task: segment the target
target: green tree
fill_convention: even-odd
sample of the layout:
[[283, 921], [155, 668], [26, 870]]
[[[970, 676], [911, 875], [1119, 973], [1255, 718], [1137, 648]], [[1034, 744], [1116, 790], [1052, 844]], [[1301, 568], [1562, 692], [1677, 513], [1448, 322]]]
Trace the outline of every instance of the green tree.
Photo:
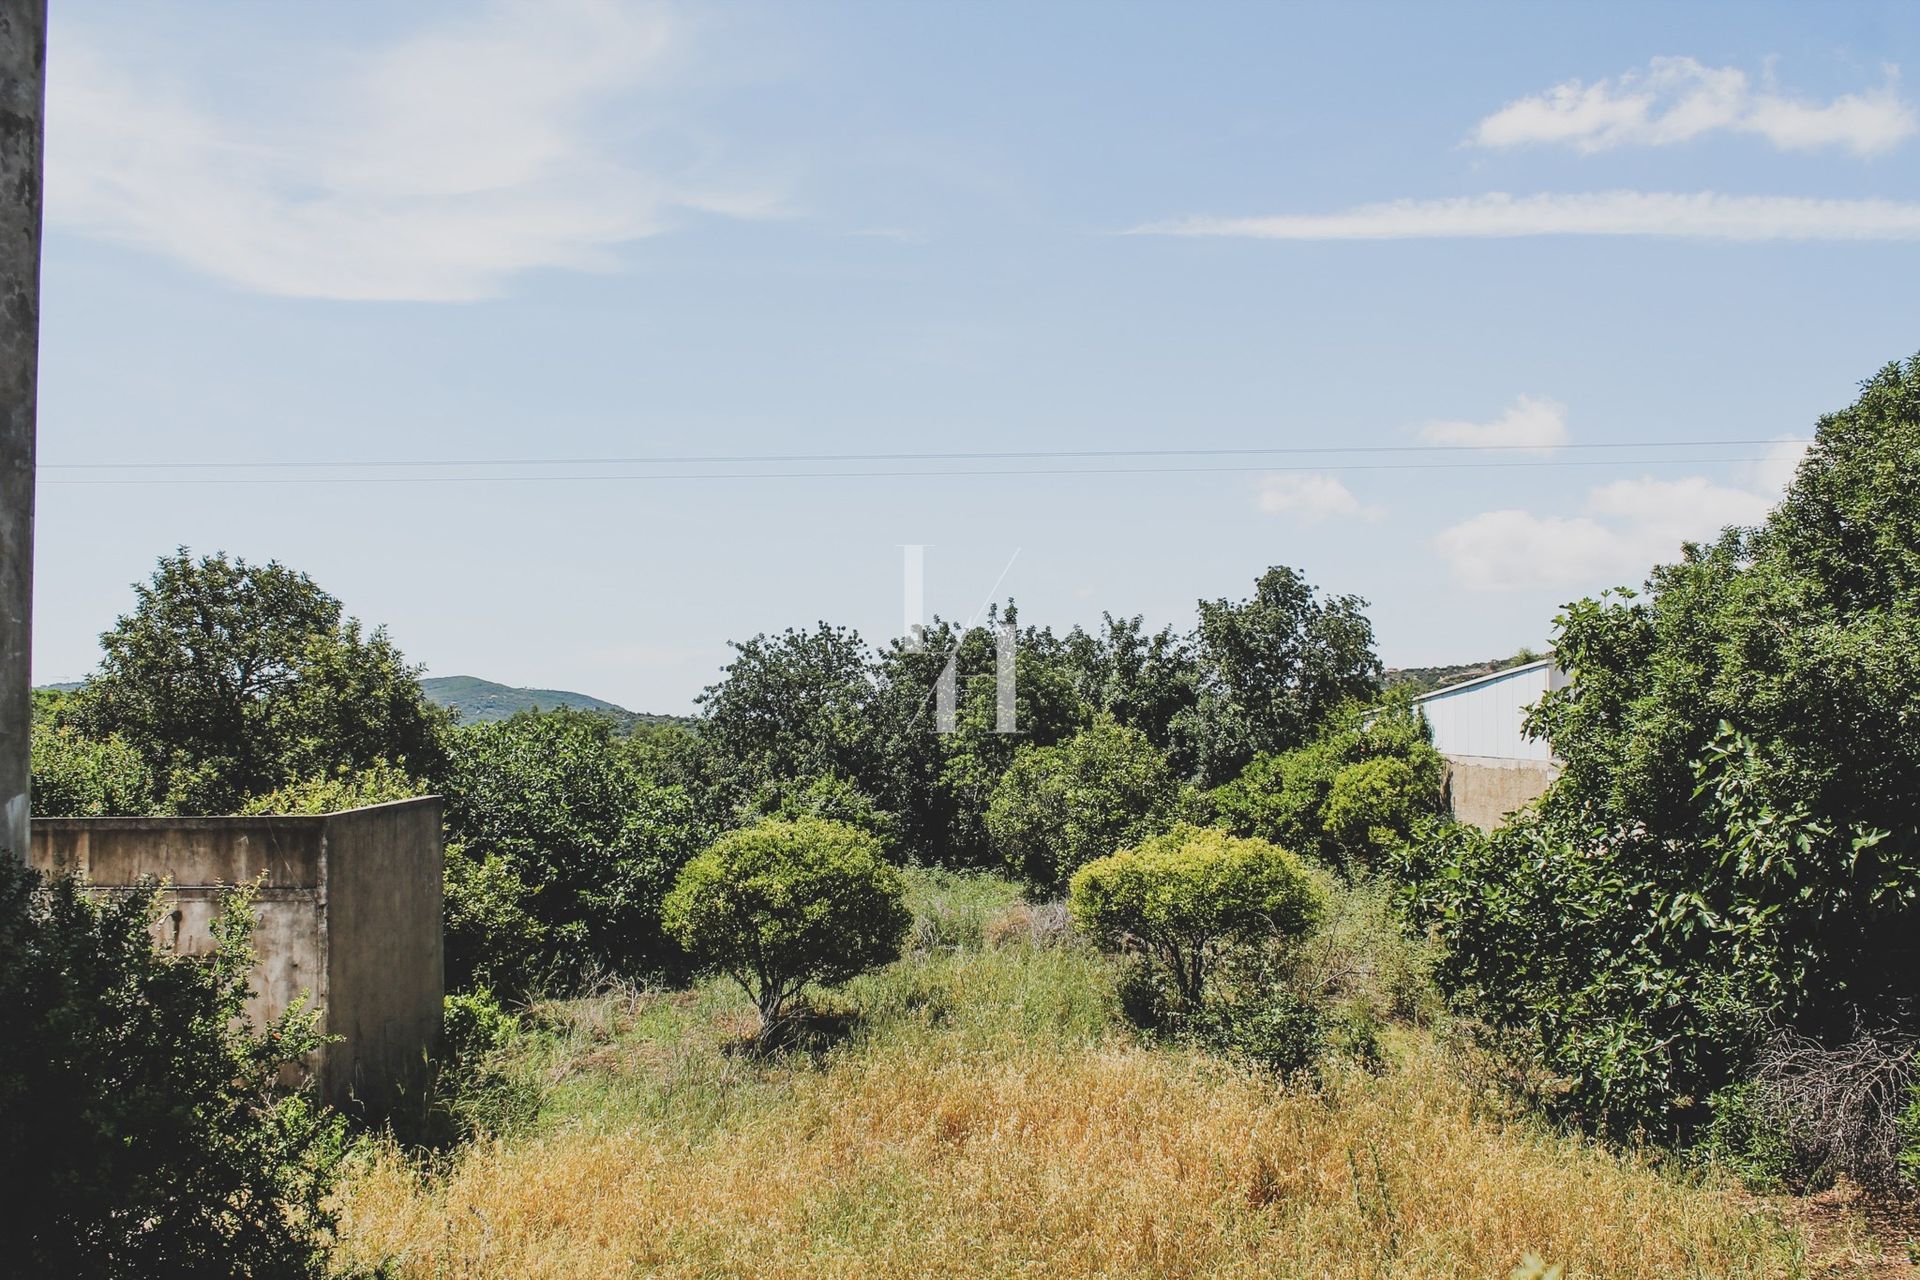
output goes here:
[[1009, 865], [1041, 890], [1057, 891], [1081, 865], [1145, 838], [1169, 823], [1180, 792], [1162, 757], [1143, 733], [1102, 715], [1088, 728], [1054, 747], [1022, 747], [995, 787], [985, 817], [990, 836]]
[[[519, 714], [507, 720], [459, 727], [449, 735], [450, 756], [443, 783], [449, 832], [480, 876], [470, 885], [507, 898], [471, 903], [485, 914], [516, 906], [532, 917], [545, 949], [544, 968], [571, 978], [594, 966], [631, 974], [675, 969], [681, 959], [659, 930], [659, 904], [678, 867], [700, 846], [707, 830], [684, 791], [649, 779], [606, 717], [563, 710]], [[509, 956], [479, 957], [473, 963], [496, 983], [507, 981]], [[458, 892], [449, 899], [449, 929], [460, 924]], [[510, 948], [518, 953], [529, 935], [516, 927]]]
[[905, 880], [870, 836], [843, 824], [809, 818], [791, 822], [770, 820], [722, 836], [682, 868], [662, 910], [667, 930], [691, 955], [735, 980], [757, 1007], [762, 1046], [772, 1043], [786, 1025], [793, 1005], [808, 984], [837, 985], [897, 957], [912, 919], [905, 905]]
[[1534, 719], [1566, 766], [1538, 813], [1490, 840], [1464, 833], [1410, 861], [1430, 918], [1449, 934], [1448, 975], [1492, 1020], [1531, 1028], [1551, 1065], [1575, 1083], [1568, 1100], [1585, 1116], [1618, 1128], [1684, 1133], [1705, 1119], [1704, 1101], [1745, 1071], [1757, 1028], [1771, 1022], [1817, 1040], [1844, 1040], [1856, 1027], [1912, 1027], [1920, 984], [1920, 586], [1920, 358], [1881, 370], [1850, 408], [1826, 416], [1786, 498], [1759, 529], [1730, 531], [1653, 572], [1645, 589], [1576, 602], [1557, 620], [1556, 655], [1573, 675], [1573, 688], [1548, 695]]
[[821, 623], [812, 631], [789, 630], [777, 636], [759, 635], [745, 642], [734, 642], [735, 657], [724, 670], [721, 680], [701, 693], [700, 733], [716, 756], [728, 764], [736, 793], [744, 794], [769, 781], [834, 775], [859, 780], [872, 774], [874, 746], [872, 654], [855, 631]]
[[325, 1201], [344, 1143], [340, 1123], [315, 1104], [308, 1089], [282, 1090], [279, 1073], [320, 1045], [312, 1013], [295, 1009], [256, 1033], [245, 1022], [252, 914], [245, 893], [232, 896], [215, 924], [216, 950], [207, 958], [158, 952], [149, 933], [162, 911], [156, 885], [114, 897], [91, 896], [68, 878], [45, 883], [0, 850], [0, 1063], [0, 1147], [12, 1162], [0, 1241], [11, 1274], [70, 1277], [201, 1276], [306, 1277], [322, 1275], [330, 1220]]
[[[994, 789], [1021, 745], [1052, 746], [1088, 724], [1091, 714], [1076, 690], [1074, 675], [1061, 642], [1044, 628], [1020, 629], [1015, 648], [1015, 733], [998, 732], [995, 673], [996, 629], [1003, 622], [1017, 627], [1017, 612], [1011, 601], [1004, 610], [990, 609], [985, 626], [967, 628], [936, 618], [918, 648], [897, 640], [879, 658], [880, 694], [874, 711], [880, 744], [878, 770], [868, 790], [899, 819], [903, 845], [924, 862], [957, 867], [986, 866], [997, 862], [984, 816]], [[957, 702], [954, 733], [936, 733], [936, 686], [950, 654], [955, 657]]]
[[218, 553], [195, 560], [185, 549], [162, 559], [150, 582], [136, 586], [136, 607], [102, 637], [102, 667], [58, 714], [61, 723], [97, 740], [117, 735], [135, 750], [155, 779], [157, 803], [173, 812], [233, 812], [249, 798], [303, 779], [390, 762], [414, 774], [431, 774], [438, 765], [445, 716], [426, 702], [408, 665], [380, 628], [368, 634], [308, 577], [275, 563], [256, 565]]
[[1264, 838], [1346, 871], [1378, 868], [1386, 854], [1412, 837], [1427, 821], [1442, 817], [1444, 760], [1431, 745], [1428, 726], [1404, 694], [1391, 696], [1384, 707], [1370, 710], [1347, 708], [1319, 738], [1293, 751], [1257, 755], [1239, 776], [1214, 791], [1211, 798], [1218, 821], [1237, 834]]
[[1350, 594], [1324, 598], [1295, 570], [1277, 565], [1259, 577], [1252, 598], [1236, 603], [1224, 600], [1200, 601], [1196, 643], [1200, 666], [1196, 705], [1182, 717], [1181, 728], [1201, 778], [1214, 786], [1236, 775], [1257, 753], [1289, 750], [1308, 741], [1344, 702], [1369, 699], [1377, 692], [1382, 674], [1363, 600]]
[[1100, 631], [1090, 634], [1077, 627], [1062, 641], [1081, 697], [1089, 707], [1112, 716], [1118, 723], [1142, 731], [1155, 748], [1167, 754], [1175, 777], [1191, 777], [1196, 762], [1189, 758], [1191, 743], [1177, 730], [1183, 719], [1193, 714], [1200, 672], [1191, 641], [1168, 627], [1148, 635], [1141, 617], [1119, 619], [1105, 613]]
[[1209, 973], [1226, 949], [1264, 937], [1297, 937], [1313, 924], [1323, 909], [1323, 895], [1298, 857], [1264, 840], [1233, 837], [1225, 831], [1182, 824], [1169, 832], [1085, 865], [1072, 878], [1068, 905], [1075, 924], [1104, 946], [1138, 945], [1160, 966], [1184, 1006], [1198, 1008]]

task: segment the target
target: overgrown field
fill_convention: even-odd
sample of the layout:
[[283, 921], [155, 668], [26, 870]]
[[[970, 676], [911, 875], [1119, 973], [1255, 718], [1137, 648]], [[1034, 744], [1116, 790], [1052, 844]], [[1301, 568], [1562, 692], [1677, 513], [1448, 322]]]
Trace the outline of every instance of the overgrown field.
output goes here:
[[1567, 1276], [1779, 1276], [1802, 1270], [1797, 1237], [1732, 1195], [1492, 1113], [1424, 1031], [1395, 1029], [1380, 1073], [1335, 1065], [1321, 1086], [1293, 1085], [1133, 1033], [1118, 1015], [1118, 964], [1084, 948], [995, 884], [952, 880], [916, 883], [916, 948], [903, 960], [824, 999], [853, 1020], [837, 1044], [760, 1061], [730, 1050], [753, 1024], [738, 991], [716, 983], [677, 993], [618, 992], [537, 1006], [501, 1065], [507, 1077], [544, 1098], [535, 1119], [430, 1162], [378, 1143], [359, 1155], [339, 1194], [343, 1273], [440, 1278], [991, 1276], [1506, 1276], [1528, 1253], [1565, 1265]]

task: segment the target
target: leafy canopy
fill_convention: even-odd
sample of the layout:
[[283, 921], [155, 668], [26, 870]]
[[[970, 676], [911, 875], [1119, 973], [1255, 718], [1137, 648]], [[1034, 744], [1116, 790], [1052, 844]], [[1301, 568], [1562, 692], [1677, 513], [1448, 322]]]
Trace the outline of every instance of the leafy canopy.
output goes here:
[[1570, 1105], [1611, 1128], [1684, 1132], [1705, 1121], [1704, 1100], [1746, 1072], [1763, 1028], [1838, 1042], [1865, 1027], [1911, 1027], [1920, 996], [1920, 490], [1920, 358], [1881, 369], [1850, 407], [1824, 417], [1787, 497], [1759, 529], [1734, 530], [1654, 571], [1645, 589], [1576, 602], [1559, 619], [1555, 651], [1574, 676], [1572, 688], [1548, 695], [1534, 719], [1566, 766], [1538, 813], [1493, 838], [1460, 831], [1410, 864], [1429, 916], [1449, 935], [1449, 976], [1493, 1021], [1532, 1029], [1552, 1066], [1571, 1080]]
[[1068, 905], [1075, 923], [1101, 944], [1114, 948], [1134, 940], [1162, 967], [1182, 1002], [1198, 1005], [1208, 974], [1227, 947], [1267, 936], [1297, 937], [1319, 917], [1323, 894], [1300, 859], [1267, 841], [1233, 836], [1223, 830], [1182, 824], [1168, 832], [1083, 866], [1072, 878]]
[[1083, 864], [1134, 843], [1168, 825], [1180, 793], [1163, 757], [1140, 730], [1127, 728], [1103, 713], [1093, 725], [1054, 747], [1021, 747], [993, 790], [985, 818], [990, 836], [1009, 865], [1041, 890], [1056, 891]]
[[1342, 704], [1376, 694], [1382, 673], [1363, 599], [1348, 594], [1322, 598], [1297, 570], [1277, 565], [1259, 577], [1252, 598], [1236, 603], [1223, 600], [1200, 601], [1196, 643], [1200, 662], [1198, 699], [1185, 724], [1197, 770], [1203, 779], [1215, 785], [1236, 775], [1257, 753], [1289, 750], [1308, 741]]
[[837, 985], [896, 958], [912, 920], [905, 904], [906, 883], [899, 870], [886, 862], [874, 838], [844, 824], [813, 818], [790, 821], [769, 820], [721, 836], [682, 868], [661, 909], [665, 929], [694, 957], [734, 979], [754, 1002], [760, 1015], [763, 1040], [776, 1032], [807, 984]]
[[[572, 711], [519, 714], [506, 720], [458, 727], [448, 736], [449, 758], [443, 781], [449, 834], [461, 847], [458, 868], [450, 857], [448, 924], [477, 931], [450, 933], [449, 950], [499, 985], [518, 985], [512, 966], [524, 964], [524, 950], [538, 937], [543, 969], [571, 978], [592, 967], [636, 974], [676, 969], [682, 959], [658, 929], [659, 902], [677, 870], [708, 831], [685, 791], [647, 777], [638, 757], [604, 716]], [[503, 954], [489, 956], [483, 922], [513, 918]], [[463, 901], [458, 894], [483, 889], [486, 900]]]
[[218, 553], [195, 560], [185, 549], [161, 560], [149, 583], [136, 586], [136, 608], [102, 636], [101, 668], [57, 713], [59, 722], [97, 740], [119, 736], [152, 775], [157, 807], [183, 813], [234, 812], [250, 798], [302, 779], [367, 768], [382, 760], [420, 776], [436, 769], [445, 717], [425, 700], [408, 665], [380, 628], [369, 634], [308, 577], [275, 563], [256, 565]]
[[1257, 755], [1240, 775], [1210, 795], [1219, 822], [1236, 833], [1264, 838], [1350, 872], [1380, 868], [1388, 855], [1445, 812], [1442, 789], [1445, 762], [1431, 744], [1428, 725], [1404, 694], [1391, 697], [1385, 707], [1369, 714], [1350, 707], [1317, 739], [1292, 751]]

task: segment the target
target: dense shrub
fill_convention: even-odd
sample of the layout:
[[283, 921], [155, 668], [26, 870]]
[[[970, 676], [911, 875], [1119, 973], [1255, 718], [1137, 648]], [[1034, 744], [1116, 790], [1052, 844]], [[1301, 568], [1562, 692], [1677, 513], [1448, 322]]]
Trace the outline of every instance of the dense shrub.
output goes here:
[[136, 815], [151, 813], [155, 804], [153, 775], [142, 755], [120, 735], [92, 738], [70, 728], [37, 722], [31, 728], [31, 781], [34, 813], [42, 817], [73, 816]]
[[240, 811], [247, 814], [301, 814], [320, 815], [407, 799], [427, 794], [425, 785], [402, 770], [382, 760], [368, 767], [299, 781], [252, 799]]
[[1647, 877], [1627, 855], [1641, 837], [1633, 831], [1592, 830], [1557, 812], [1520, 820], [1492, 833], [1456, 826], [1408, 855], [1403, 866], [1415, 890], [1415, 916], [1438, 930], [1445, 943], [1437, 973], [1460, 1006], [1496, 1027], [1526, 1028], [1540, 1047], [1544, 1065], [1565, 1083], [1551, 1095], [1555, 1104], [1615, 1134], [1689, 1129], [1707, 1119], [1706, 1100], [1715, 1088], [1734, 1080], [1760, 1041], [1766, 1020], [1753, 980], [1726, 951], [1713, 964], [1692, 881]]
[[1298, 858], [1268, 842], [1186, 825], [1086, 865], [1072, 878], [1069, 905], [1076, 926], [1108, 947], [1136, 946], [1152, 958], [1183, 1004], [1198, 1005], [1208, 974], [1227, 948], [1269, 936], [1297, 936], [1319, 916], [1323, 896]]
[[330, 1218], [323, 1204], [341, 1151], [341, 1127], [303, 1090], [281, 1091], [279, 1072], [320, 1045], [312, 1013], [295, 1008], [258, 1033], [245, 1024], [251, 912], [245, 893], [231, 897], [214, 927], [218, 945], [209, 957], [182, 957], [157, 951], [149, 931], [160, 911], [157, 887], [95, 899], [64, 878], [43, 884], [0, 851], [0, 1147], [10, 1164], [0, 1247], [13, 1274], [68, 1277], [205, 1276], [306, 1277], [320, 1274]]
[[1557, 656], [1573, 675], [1572, 687], [1548, 695], [1534, 718], [1566, 768], [1537, 811], [1490, 839], [1460, 832], [1408, 860], [1427, 917], [1448, 936], [1447, 974], [1473, 1008], [1496, 1025], [1527, 1027], [1569, 1086], [1564, 1097], [1580, 1116], [1614, 1130], [1690, 1135], [1712, 1117], [1706, 1100], [1750, 1078], [1775, 1031], [1842, 1045], [1860, 1025], [1910, 1031], [1920, 993], [1920, 675], [1920, 501], [1910, 478], [1920, 469], [1920, 359], [1881, 371], [1851, 408], [1826, 417], [1786, 499], [1759, 530], [1734, 530], [1654, 571], [1647, 589], [1573, 603], [1558, 621]]
[[766, 1046], [783, 1032], [793, 1004], [808, 984], [837, 985], [897, 957], [911, 921], [901, 872], [884, 860], [877, 841], [852, 827], [817, 819], [770, 820], [722, 836], [682, 868], [662, 908], [665, 928], [693, 957], [734, 979], [754, 1002], [760, 1018], [760, 1042]]
[[1218, 993], [1175, 1022], [1182, 1035], [1222, 1057], [1289, 1077], [1314, 1070], [1329, 1052], [1332, 1029], [1327, 1007], [1280, 984], [1249, 985], [1233, 998], [1222, 998]]
[[443, 916], [443, 947], [445, 982], [450, 991], [485, 985], [515, 998], [541, 989], [556, 973], [558, 960], [548, 940], [549, 928], [531, 907], [537, 891], [524, 880], [510, 856], [496, 851], [475, 856], [464, 842], [453, 841], [445, 849]]
[[1058, 891], [1080, 866], [1133, 844], [1167, 826], [1179, 793], [1163, 758], [1140, 730], [1124, 727], [1103, 714], [1088, 728], [1055, 747], [1022, 747], [994, 789], [986, 813], [987, 828], [996, 847], [1012, 869], [1041, 891]]
[[1381, 868], [1395, 850], [1444, 814], [1442, 787], [1444, 762], [1432, 746], [1425, 720], [1402, 696], [1375, 713], [1346, 709], [1331, 729], [1307, 745], [1285, 753], [1258, 755], [1238, 777], [1216, 789], [1210, 797], [1217, 820], [1235, 833], [1270, 840], [1332, 866], [1357, 871]]
[[855, 827], [876, 839], [891, 855], [898, 837], [898, 821], [850, 781], [831, 773], [808, 778], [774, 778], [763, 781], [741, 806], [737, 816], [743, 826], [765, 819], [796, 820], [802, 818], [819, 818]]
[[[537, 965], [565, 980], [597, 968], [632, 974], [677, 969], [683, 958], [659, 930], [659, 903], [675, 872], [700, 844], [706, 831], [685, 791], [647, 779], [608, 719], [558, 710], [458, 728], [449, 737], [450, 761], [443, 786], [449, 832], [464, 862], [449, 874], [449, 933], [456, 938], [460, 968], [503, 984], [523, 965], [528, 947], [539, 947]], [[492, 949], [486, 923], [511, 919], [512, 926]]]

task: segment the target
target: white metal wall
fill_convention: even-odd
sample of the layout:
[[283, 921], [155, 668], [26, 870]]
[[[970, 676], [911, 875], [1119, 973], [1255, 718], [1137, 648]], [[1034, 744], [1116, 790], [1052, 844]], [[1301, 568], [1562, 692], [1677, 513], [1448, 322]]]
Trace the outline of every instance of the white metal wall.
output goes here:
[[1564, 687], [1569, 679], [1549, 658], [1431, 693], [1417, 700], [1432, 727], [1434, 746], [1443, 754], [1547, 762], [1553, 758], [1546, 742], [1526, 737], [1522, 729], [1527, 709], [1547, 691]]

